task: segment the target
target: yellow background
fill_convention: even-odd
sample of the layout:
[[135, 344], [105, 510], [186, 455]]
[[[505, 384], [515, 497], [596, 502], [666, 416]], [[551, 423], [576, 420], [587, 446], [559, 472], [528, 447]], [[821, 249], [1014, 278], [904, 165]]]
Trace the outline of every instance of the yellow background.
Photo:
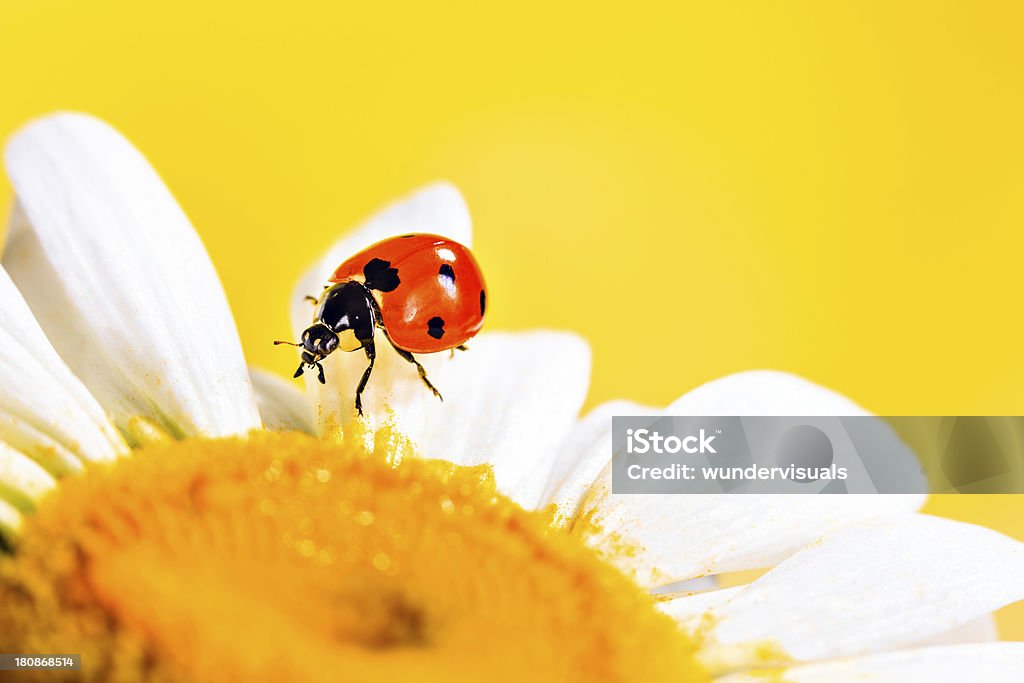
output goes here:
[[[596, 357], [590, 404], [620, 395], [657, 404], [724, 373], [759, 367], [787, 369], [839, 390], [877, 412], [891, 414], [1024, 414], [1020, 292], [1024, 218], [1024, 4], [1013, 2], [690, 3], [631, 2], [600, 10], [601, 3], [419, 4], [356, 2], [143, 2], [0, 0], [0, 134], [7, 135], [28, 118], [60, 107], [89, 111], [114, 123], [148, 154], [190, 214], [223, 278], [251, 361], [286, 373], [295, 361], [269, 341], [288, 334], [287, 299], [298, 272], [344, 229], [390, 198], [434, 178], [450, 178], [464, 190], [476, 223], [476, 250], [490, 281], [490, 328], [553, 326], [577, 330], [591, 341]], [[985, 523], [1024, 539], [1024, 504], [1012, 496], [931, 502], [930, 510]], [[1003, 613], [1004, 634], [1024, 639], [1024, 607]]]

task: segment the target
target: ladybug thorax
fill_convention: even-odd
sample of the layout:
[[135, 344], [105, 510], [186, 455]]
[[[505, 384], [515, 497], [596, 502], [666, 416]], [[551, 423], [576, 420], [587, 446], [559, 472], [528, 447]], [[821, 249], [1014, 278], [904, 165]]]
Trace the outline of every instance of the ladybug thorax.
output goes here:
[[321, 296], [314, 320], [314, 325], [319, 324], [328, 328], [338, 336], [338, 348], [344, 351], [353, 351], [363, 348], [367, 342], [372, 341], [375, 327], [379, 318], [377, 303], [372, 294], [363, 284], [357, 281], [349, 281], [335, 284], [326, 289]]

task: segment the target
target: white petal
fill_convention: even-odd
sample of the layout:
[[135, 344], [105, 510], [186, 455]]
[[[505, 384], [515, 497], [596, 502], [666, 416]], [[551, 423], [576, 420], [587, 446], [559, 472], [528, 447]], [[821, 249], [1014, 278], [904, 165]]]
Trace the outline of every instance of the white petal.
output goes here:
[[0, 498], [0, 555], [7, 547], [12, 547], [22, 528], [24, 521], [23, 515], [11, 504]]
[[295, 384], [267, 371], [256, 368], [249, 368], [250, 376], [253, 386], [259, 411], [265, 428], [278, 431], [298, 431], [314, 434], [315, 430], [309, 404], [304, 394]]
[[[422, 188], [410, 195], [388, 205], [335, 243], [315, 265], [305, 272], [294, 291], [292, 307], [293, 330], [298, 337], [311, 321], [313, 307], [303, 298], [309, 295], [315, 296], [320, 293], [328, 278], [343, 261], [364, 248], [389, 237], [412, 232], [425, 232], [444, 236], [469, 247], [472, 241], [471, 221], [466, 203], [456, 187], [446, 182], [438, 182]], [[362, 373], [362, 366], [356, 372]]]
[[[829, 531], [860, 520], [896, 512], [917, 510], [924, 501], [924, 495], [787, 495], [719, 494], [713, 495], [611, 494], [610, 465], [603, 472], [580, 506], [585, 523], [574, 528], [625, 571], [634, 574], [643, 585], [651, 586], [705, 575], [769, 567]], [[841, 396], [798, 377], [775, 372], [759, 371], [734, 375], [709, 383], [683, 396], [663, 412], [670, 415], [866, 415], [865, 411]]]
[[960, 625], [948, 631], [935, 635], [915, 644], [915, 646], [929, 646], [992, 642], [1000, 640], [995, 617], [990, 613], [979, 618]]
[[1003, 642], [996, 643], [960, 645], [915, 649], [881, 655], [796, 667], [782, 672], [773, 672], [738, 674], [718, 679], [719, 683], [752, 683], [784, 680], [790, 683], [965, 683], [1018, 683], [1024, 679], [1024, 643]]
[[612, 416], [659, 414], [662, 410], [626, 401], [613, 401], [597, 407], [580, 420], [559, 447], [558, 454], [540, 502], [541, 507], [554, 504], [558, 512], [556, 522], [569, 523], [574, 517], [585, 495], [612, 457]]
[[[469, 351], [421, 356], [430, 378], [445, 398], [442, 403], [425, 388], [414, 368], [389, 349], [378, 346], [377, 365], [363, 398], [367, 422], [375, 428], [389, 422], [401, 433], [409, 437], [422, 457], [443, 459], [466, 465], [492, 464], [499, 488], [528, 508], [537, 503], [559, 445], [573, 425], [584, 400], [589, 381], [590, 353], [585, 341], [574, 335], [554, 332], [488, 333], [471, 340]], [[345, 380], [330, 361], [344, 354], [334, 353], [325, 364], [329, 383], [319, 410], [339, 418], [351, 410], [355, 384]]]
[[[702, 630], [716, 621], [717, 611], [739, 594], [747, 586], [734, 586], [734, 587], [690, 593], [681, 593], [659, 601], [656, 606], [671, 617], [691, 636], [700, 637]], [[919, 643], [915, 643], [914, 647], [941, 645], [956, 645], [970, 643], [985, 643], [998, 640], [998, 634], [995, 627], [995, 619], [990, 613], [972, 621]]]
[[691, 634], [697, 634], [708, 621], [714, 618], [715, 611], [728, 602], [746, 587], [743, 586], [733, 587], [680, 596], [657, 603], [658, 608], [663, 612], [674, 618], [684, 630]]
[[28, 456], [54, 476], [80, 470], [83, 462], [109, 460], [128, 450], [117, 430], [108, 420], [95, 400], [59, 357], [32, 315], [22, 296], [4, 270], [0, 267], [0, 387], [0, 440]]
[[0, 498], [25, 513], [31, 512], [42, 496], [56, 486], [56, 480], [41, 466], [24, 454], [0, 442]]
[[777, 371], [760, 370], [737, 373], [709, 382], [682, 396], [665, 410], [666, 415], [718, 416], [841, 416], [870, 415], [867, 411], [843, 396], [797, 376]]
[[801, 551], [748, 586], [719, 609], [702, 656], [713, 670], [728, 670], [769, 663], [764, 652], [777, 652], [774, 662], [817, 660], [891, 650], [920, 642], [1024, 598], [1024, 544], [989, 529], [931, 516], [910, 514], [872, 521], [843, 530]]
[[241, 433], [261, 426], [237, 335], [223, 291], [201, 242], [183, 213], [148, 162], [116, 131], [94, 118], [75, 114], [58, 114], [34, 122], [15, 134], [6, 150], [7, 167], [19, 204], [3, 263], [17, 283], [56, 349], [122, 429], [131, 433], [131, 419], [142, 416], [178, 436], [200, 434], [215, 436]]
[[634, 575], [642, 585], [652, 586], [706, 575], [770, 567], [790, 556], [794, 551], [828, 532], [865, 519], [893, 513], [917, 510], [924, 501], [925, 496], [881, 495], [770, 495], [720, 494], [682, 495], [662, 494], [610, 495], [610, 485], [603, 485], [590, 493], [584, 509], [594, 510], [587, 523], [573, 528], [574, 532], [586, 535], [588, 542], [598, 548], [623, 570]]
[[715, 576], [707, 576], [703, 577], [676, 582], [655, 587], [647, 592], [661, 600], [671, 599], [686, 595], [691, 595], [716, 590], [720, 587], [719, 577]]

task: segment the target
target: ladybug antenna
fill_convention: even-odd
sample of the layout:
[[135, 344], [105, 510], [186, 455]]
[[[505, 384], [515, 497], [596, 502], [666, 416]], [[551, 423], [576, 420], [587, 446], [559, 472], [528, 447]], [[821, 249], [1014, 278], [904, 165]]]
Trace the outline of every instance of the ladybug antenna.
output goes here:
[[275, 345], [283, 345], [281, 344], [289, 345], [297, 347], [301, 347], [302, 345], [301, 343], [297, 343], [289, 341], [280, 340], [276, 340], [272, 343]]

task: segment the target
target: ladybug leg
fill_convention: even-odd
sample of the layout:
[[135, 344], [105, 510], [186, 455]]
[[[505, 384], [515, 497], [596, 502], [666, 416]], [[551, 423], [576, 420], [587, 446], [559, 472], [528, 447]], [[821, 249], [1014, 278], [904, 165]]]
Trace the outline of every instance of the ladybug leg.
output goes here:
[[422, 365], [416, 359], [411, 352], [395, 347], [396, 352], [404, 359], [415, 366], [420, 378], [424, 383], [432, 392], [437, 398], [443, 401], [443, 397], [433, 384], [429, 380], [426, 372]]
[[318, 371], [317, 378], [321, 384], [326, 384], [324, 368], [320, 362], [316, 362], [315, 365]]
[[365, 370], [357, 387], [355, 399], [355, 406], [358, 413], [361, 417], [363, 415], [361, 395], [373, 370], [375, 358], [375, 348], [372, 339], [363, 347], [369, 361], [369, 365]]
[[428, 380], [426, 372], [422, 365], [415, 358], [412, 353], [397, 346], [391, 338], [387, 331], [386, 327], [381, 324], [380, 328], [391, 345], [399, 356], [416, 367], [420, 378], [438, 399], [443, 401], [443, 397], [433, 384]]
[[303, 375], [305, 363], [300, 363], [298, 367], [293, 376], [295, 378], [297, 378]]
[[454, 358], [456, 350], [461, 351], [467, 351], [470, 349], [466, 345], [462, 344], [455, 347], [451, 349], [450, 354], [450, 358]]

